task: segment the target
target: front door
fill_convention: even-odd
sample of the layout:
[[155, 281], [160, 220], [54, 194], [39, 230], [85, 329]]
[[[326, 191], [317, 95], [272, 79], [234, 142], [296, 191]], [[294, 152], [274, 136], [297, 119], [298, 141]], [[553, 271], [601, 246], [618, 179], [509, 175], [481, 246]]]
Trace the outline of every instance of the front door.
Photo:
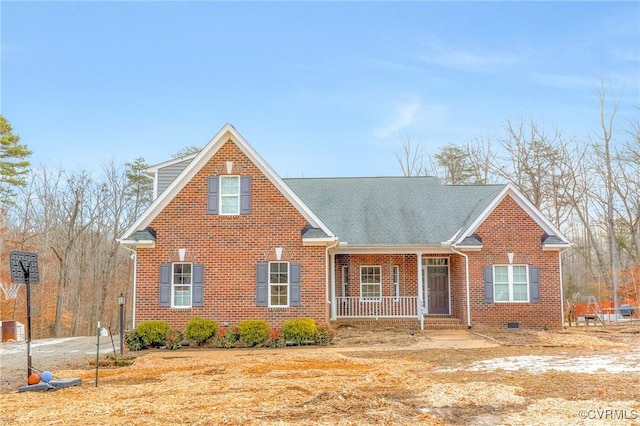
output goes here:
[[435, 315], [440, 314], [450, 315], [449, 306], [449, 291], [448, 266], [427, 266], [425, 269], [427, 273], [423, 275], [425, 288], [425, 305], [427, 314]]

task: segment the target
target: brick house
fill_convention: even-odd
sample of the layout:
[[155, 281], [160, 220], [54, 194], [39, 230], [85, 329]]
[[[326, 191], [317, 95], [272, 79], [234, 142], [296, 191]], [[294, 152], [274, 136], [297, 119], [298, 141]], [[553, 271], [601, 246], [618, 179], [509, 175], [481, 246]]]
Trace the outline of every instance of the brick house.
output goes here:
[[562, 323], [562, 286], [560, 252], [571, 245], [565, 236], [511, 185], [444, 186], [434, 177], [280, 178], [231, 124], [226, 124], [199, 153], [162, 163], [148, 169], [154, 180], [154, 202], [126, 232], [120, 242], [135, 253], [134, 294], [134, 325], [144, 320], [161, 319], [182, 330], [193, 315], [214, 319], [222, 325], [234, 325], [245, 319], [262, 319], [279, 328], [289, 318], [311, 317], [319, 323], [387, 322], [415, 327], [493, 326], [498, 327], [560, 327]]

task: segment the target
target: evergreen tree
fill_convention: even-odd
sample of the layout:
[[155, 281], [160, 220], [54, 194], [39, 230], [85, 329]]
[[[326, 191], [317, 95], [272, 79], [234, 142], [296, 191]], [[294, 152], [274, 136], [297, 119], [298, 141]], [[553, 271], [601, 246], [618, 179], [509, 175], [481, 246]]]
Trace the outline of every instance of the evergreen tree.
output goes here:
[[153, 200], [153, 179], [147, 175], [146, 171], [149, 167], [143, 158], [136, 158], [133, 163], [127, 162], [125, 166], [126, 170], [127, 185], [125, 189], [125, 193], [129, 206], [129, 223], [133, 223], [150, 204]]
[[24, 145], [19, 143], [20, 137], [14, 134], [11, 126], [7, 120], [0, 114], [0, 203], [10, 203], [15, 195], [14, 187], [22, 187], [26, 186], [26, 174], [29, 172], [30, 162], [27, 158], [33, 153]]
[[470, 163], [469, 153], [462, 148], [454, 144], [448, 144], [437, 154], [433, 156], [437, 165], [443, 172], [437, 174], [442, 177], [446, 184], [451, 184], [456, 185], [472, 183], [471, 181], [474, 176], [474, 170]]

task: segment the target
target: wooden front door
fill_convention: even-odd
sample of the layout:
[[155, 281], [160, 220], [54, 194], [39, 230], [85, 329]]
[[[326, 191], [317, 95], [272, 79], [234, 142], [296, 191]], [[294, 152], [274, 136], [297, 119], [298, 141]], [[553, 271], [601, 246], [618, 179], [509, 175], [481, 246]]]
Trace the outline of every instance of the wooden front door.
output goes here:
[[427, 269], [426, 279], [427, 285], [426, 299], [427, 305], [427, 314], [443, 314], [447, 315], [450, 314], [449, 307], [449, 290], [448, 267], [438, 266], [436, 267], [430, 265]]

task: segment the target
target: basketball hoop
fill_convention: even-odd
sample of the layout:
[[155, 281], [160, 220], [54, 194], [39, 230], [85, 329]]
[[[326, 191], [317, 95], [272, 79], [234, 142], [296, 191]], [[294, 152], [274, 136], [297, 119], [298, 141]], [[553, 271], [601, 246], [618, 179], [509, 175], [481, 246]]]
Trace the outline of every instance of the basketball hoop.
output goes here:
[[8, 283], [0, 282], [0, 289], [1, 287], [4, 294], [5, 299], [9, 300], [12, 299], [16, 299], [19, 290], [20, 284], [18, 283], [13, 283], [15, 282]]

